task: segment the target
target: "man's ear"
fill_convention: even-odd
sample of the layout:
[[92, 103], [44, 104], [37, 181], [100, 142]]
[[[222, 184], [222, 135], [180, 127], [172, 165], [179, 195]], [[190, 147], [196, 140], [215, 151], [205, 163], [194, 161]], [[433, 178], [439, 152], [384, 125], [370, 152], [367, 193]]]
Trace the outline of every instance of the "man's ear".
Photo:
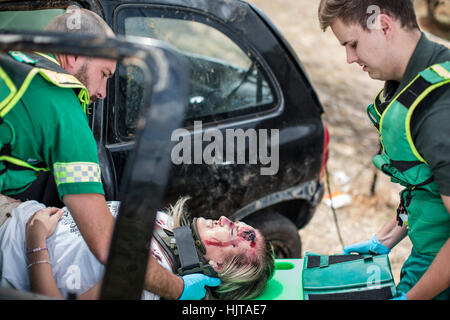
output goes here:
[[380, 29], [383, 33], [388, 39], [392, 38], [393, 33], [394, 29], [394, 22], [391, 17], [385, 14], [380, 14], [377, 18], [378, 21], [377, 22]]
[[77, 72], [83, 64], [83, 58], [82, 56], [70, 55], [61, 55], [61, 64], [67, 72], [68, 72], [72, 74], [78, 73]]
[[78, 56], [71, 55], [67, 55], [65, 56], [66, 58], [66, 62], [68, 67], [73, 68], [75, 67], [78, 59]]

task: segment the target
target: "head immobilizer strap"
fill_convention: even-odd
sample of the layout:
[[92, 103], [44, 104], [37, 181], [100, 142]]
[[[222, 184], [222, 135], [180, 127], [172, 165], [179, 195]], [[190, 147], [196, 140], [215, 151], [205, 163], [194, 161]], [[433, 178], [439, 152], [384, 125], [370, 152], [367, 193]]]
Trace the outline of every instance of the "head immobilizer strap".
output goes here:
[[196, 245], [195, 245], [191, 229], [187, 226], [184, 226], [173, 229], [174, 234], [177, 246], [180, 263], [180, 267], [178, 270], [178, 275], [183, 275], [195, 273], [202, 273], [209, 276], [213, 276], [217, 277], [217, 274], [213, 268], [208, 264], [200, 261], [199, 256]]
[[184, 226], [172, 229], [173, 237], [171, 237], [167, 231], [162, 230], [154, 235], [156, 240], [159, 242], [174, 262], [175, 270], [179, 276], [196, 273], [202, 273], [208, 276], [217, 277], [218, 276], [213, 267], [207, 263], [203, 256], [206, 252], [196, 229], [196, 218], [191, 225], [192, 229], [188, 226]]

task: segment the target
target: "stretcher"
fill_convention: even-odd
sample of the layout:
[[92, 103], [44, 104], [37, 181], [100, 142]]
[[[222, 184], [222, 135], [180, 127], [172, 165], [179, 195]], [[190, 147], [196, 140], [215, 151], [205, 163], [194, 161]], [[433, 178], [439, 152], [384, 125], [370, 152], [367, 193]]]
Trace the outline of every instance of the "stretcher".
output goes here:
[[275, 264], [275, 273], [271, 280], [269, 280], [263, 292], [254, 300], [303, 300], [302, 273], [304, 259], [276, 259]]
[[255, 300], [386, 300], [396, 296], [396, 289], [388, 256], [384, 255], [319, 255], [307, 252], [304, 259], [276, 259], [274, 276], [268, 282], [264, 290]]

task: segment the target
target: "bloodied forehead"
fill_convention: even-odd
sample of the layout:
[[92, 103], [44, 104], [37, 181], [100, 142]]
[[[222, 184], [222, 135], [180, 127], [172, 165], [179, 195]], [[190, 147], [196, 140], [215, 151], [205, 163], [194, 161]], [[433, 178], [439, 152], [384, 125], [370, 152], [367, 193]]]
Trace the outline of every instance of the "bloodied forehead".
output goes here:
[[[242, 239], [249, 242], [251, 248], [255, 248], [257, 247], [257, 243], [260, 241], [264, 242], [263, 236], [256, 230], [253, 228], [243, 223], [239, 228], [238, 235], [237, 233], [238, 238]], [[259, 244], [258, 247], [260, 247]]]
[[243, 230], [239, 235], [244, 239], [250, 242], [250, 245], [253, 249], [256, 245], [256, 234], [254, 230], [249, 229], [247, 230]]

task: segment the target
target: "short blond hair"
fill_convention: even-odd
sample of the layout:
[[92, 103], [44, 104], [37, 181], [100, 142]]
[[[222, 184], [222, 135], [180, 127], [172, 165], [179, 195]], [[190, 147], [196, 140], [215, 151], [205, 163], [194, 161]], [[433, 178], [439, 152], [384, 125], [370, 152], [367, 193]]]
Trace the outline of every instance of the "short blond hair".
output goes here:
[[113, 30], [109, 26], [100, 16], [92, 11], [74, 6], [72, 6], [63, 14], [59, 15], [52, 19], [46, 27], [44, 31], [51, 31], [92, 35], [103, 37], [115, 37]]

